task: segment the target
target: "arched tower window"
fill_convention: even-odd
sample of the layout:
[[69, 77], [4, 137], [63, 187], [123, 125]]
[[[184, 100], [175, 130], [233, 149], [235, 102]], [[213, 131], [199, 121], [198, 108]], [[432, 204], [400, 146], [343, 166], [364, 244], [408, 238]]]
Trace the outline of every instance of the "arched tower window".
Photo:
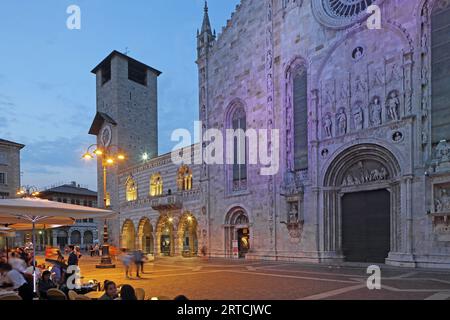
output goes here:
[[136, 201], [138, 198], [138, 192], [137, 185], [134, 179], [131, 176], [127, 179], [126, 184], [126, 199], [129, 203], [131, 201]]
[[192, 171], [187, 165], [183, 165], [178, 171], [177, 185], [179, 191], [184, 191], [191, 190], [192, 188], [192, 182], [193, 178]]
[[287, 163], [288, 170], [293, 171], [303, 170], [308, 168], [308, 125], [307, 94], [307, 74], [304, 60], [297, 58], [291, 65], [287, 72], [286, 79], [286, 103], [287, 129], [286, 133]]
[[163, 181], [161, 175], [158, 173], [153, 175], [152, 176], [150, 180], [150, 195], [153, 196], [161, 196], [163, 193]]
[[[432, 90], [431, 94], [432, 98], [432, 142], [435, 144], [442, 140], [450, 141], [450, 109], [448, 105], [450, 98], [450, 55], [448, 54], [450, 47], [450, 3], [445, 1], [436, 1], [431, 16], [431, 72]], [[426, 40], [422, 39], [422, 43], [426, 45]], [[424, 48], [423, 52], [426, 53], [427, 48]], [[425, 12], [424, 15], [429, 13]]]
[[229, 120], [228, 127], [232, 129], [236, 132], [242, 130], [243, 134], [236, 134], [234, 138], [233, 147], [233, 154], [232, 177], [232, 181], [233, 191], [238, 191], [247, 189], [247, 145], [245, 133], [247, 129], [246, 118], [246, 113], [244, 107], [241, 105], [236, 105], [232, 112]]

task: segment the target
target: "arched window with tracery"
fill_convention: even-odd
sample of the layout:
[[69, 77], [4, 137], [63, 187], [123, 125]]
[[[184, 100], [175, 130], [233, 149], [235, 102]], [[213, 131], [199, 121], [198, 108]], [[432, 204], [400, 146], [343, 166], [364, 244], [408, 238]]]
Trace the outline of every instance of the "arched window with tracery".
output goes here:
[[193, 179], [192, 170], [186, 165], [182, 165], [178, 171], [177, 184], [179, 192], [180, 191], [185, 191], [192, 190]]
[[286, 129], [287, 167], [289, 171], [293, 171], [304, 170], [308, 168], [308, 125], [307, 94], [307, 74], [304, 59], [297, 58], [288, 69], [286, 75]]
[[150, 180], [150, 196], [161, 196], [163, 193], [163, 181], [161, 175], [159, 173], [152, 175], [152, 176]]
[[[423, 32], [422, 39], [422, 54], [426, 55], [428, 51], [428, 47], [431, 47], [431, 92], [432, 102], [431, 106], [432, 114], [431, 118], [432, 132], [432, 142], [436, 144], [443, 140], [450, 141], [450, 123], [448, 120], [450, 117], [450, 109], [448, 105], [450, 98], [450, 55], [448, 54], [450, 47], [450, 2], [446, 1], [436, 1], [431, 14], [431, 46], [427, 46], [426, 31]], [[426, 84], [427, 81], [426, 76], [426, 64], [422, 71], [422, 83]], [[422, 13], [423, 18], [428, 19], [428, 4], [426, 4]]]
[[[233, 145], [233, 162], [230, 174], [232, 182], [232, 191], [241, 191], [247, 189], [247, 145], [245, 133], [247, 129], [247, 120], [245, 108], [242, 104], [236, 103], [232, 108], [232, 109], [227, 126], [228, 129], [233, 129], [235, 133], [240, 132], [244, 134], [235, 134]], [[227, 152], [231, 152], [228, 149]]]
[[131, 176], [127, 178], [126, 185], [126, 199], [128, 202], [135, 201], [138, 199], [138, 192], [137, 185], [134, 179]]

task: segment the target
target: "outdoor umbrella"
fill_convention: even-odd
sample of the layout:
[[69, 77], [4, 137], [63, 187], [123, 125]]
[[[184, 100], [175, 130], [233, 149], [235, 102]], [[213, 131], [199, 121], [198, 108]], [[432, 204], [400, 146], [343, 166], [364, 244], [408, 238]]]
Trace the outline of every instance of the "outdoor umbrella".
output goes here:
[[33, 269], [34, 287], [36, 282], [35, 281], [35, 230], [37, 225], [73, 225], [77, 219], [85, 219], [94, 218], [111, 219], [117, 217], [113, 211], [75, 205], [34, 198], [20, 198], [18, 199], [0, 199], [0, 225], [31, 225], [33, 248]]

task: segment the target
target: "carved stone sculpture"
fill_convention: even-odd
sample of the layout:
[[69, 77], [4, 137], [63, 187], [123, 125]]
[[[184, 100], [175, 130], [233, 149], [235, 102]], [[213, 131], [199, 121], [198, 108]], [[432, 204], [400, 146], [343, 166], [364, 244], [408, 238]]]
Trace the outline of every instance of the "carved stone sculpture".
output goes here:
[[357, 104], [355, 108], [353, 110], [353, 118], [356, 131], [357, 130], [362, 130], [364, 127], [364, 115], [362, 107], [358, 104]]
[[323, 122], [323, 124], [325, 135], [327, 138], [332, 137], [332, 122], [331, 115], [327, 114], [324, 119]]
[[388, 114], [391, 120], [395, 121], [399, 121], [400, 120], [399, 111], [400, 104], [400, 100], [396, 91], [392, 91], [389, 95], [386, 104], [386, 106], [388, 110]]
[[382, 109], [380, 101], [378, 97], [375, 97], [372, 102], [370, 106], [371, 115], [372, 119], [371, 118], [373, 127], [374, 126], [378, 126], [382, 124]]
[[340, 135], [345, 135], [347, 132], [347, 118], [344, 107], [343, 109], [342, 107], [337, 115], [338, 133]]

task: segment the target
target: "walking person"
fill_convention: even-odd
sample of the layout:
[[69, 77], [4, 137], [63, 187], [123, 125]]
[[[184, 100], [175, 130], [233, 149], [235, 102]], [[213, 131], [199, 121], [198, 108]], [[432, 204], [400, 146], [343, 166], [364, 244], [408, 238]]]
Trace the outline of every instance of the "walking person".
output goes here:
[[140, 270], [143, 274], [144, 273], [143, 268], [144, 260], [144, 256], [142, 251], [140, 250], [135, 250], [134, 253], [134, 261], [136, 268], [136, 275], [139, 279], [140, 277]]
[[122, 253], [120, 257], [121, 261], [122, 261], [125, 271], [126, 278], [129, 279], [130, 277], [130, 268], [133, 261], [133, 257], [128, 253], [126, 249], [122, 249]]

